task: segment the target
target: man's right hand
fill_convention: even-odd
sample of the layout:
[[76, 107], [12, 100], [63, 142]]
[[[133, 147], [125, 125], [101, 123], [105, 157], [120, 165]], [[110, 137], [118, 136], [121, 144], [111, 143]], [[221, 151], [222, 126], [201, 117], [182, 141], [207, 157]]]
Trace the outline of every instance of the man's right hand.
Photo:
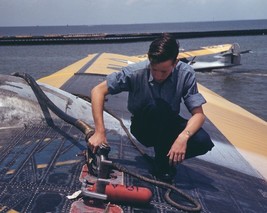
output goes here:
[[98, 148], [101, 144], [106, 143], [107, 145], [107, 141], [105, 133], [101, 133], [95, 132], [88, 140], [87, 142], [89, 147], [92, 151], [94, 153], [96, 153]]

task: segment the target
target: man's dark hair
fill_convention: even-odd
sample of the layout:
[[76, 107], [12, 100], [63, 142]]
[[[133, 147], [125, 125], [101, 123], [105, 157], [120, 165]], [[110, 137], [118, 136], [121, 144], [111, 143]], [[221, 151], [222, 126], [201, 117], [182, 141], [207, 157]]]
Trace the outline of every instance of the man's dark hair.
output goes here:
[[169, 60], [173, 60], [174, 63], [179, 53], [179, 42], [176, 42], [176, 39], [171, 35], [167, 33], [164, 33], [163, 35], [153, 41], [150, 46], [148, 53], [148, 58], [151, 64], [154, 64], [163, 62]]

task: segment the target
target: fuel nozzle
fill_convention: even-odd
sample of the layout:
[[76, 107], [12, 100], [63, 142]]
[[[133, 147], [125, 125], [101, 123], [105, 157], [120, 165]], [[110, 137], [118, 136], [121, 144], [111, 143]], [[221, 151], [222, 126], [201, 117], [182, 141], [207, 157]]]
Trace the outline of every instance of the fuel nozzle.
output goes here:
[[108, 178], [109, 173], [112, 162], [108, 161], [108, 155], [110, 151], [110, 147], [108, 144], [104, 143], [102, 143], [99, 147], [96, 153], [94, 154], [90, 148], [88, 146], [86, 158], [87, 164], [89, 171], [90, 174], [96, 176], [94, 177], [103, 178]]
[[99, 156], [103, 156], [103, 158], [107, 160], [108, 159], [108, 155], [110, 151], [111, 150], [109, 145], [106, 143], [102, 143], [97, 151], [97, 153]]

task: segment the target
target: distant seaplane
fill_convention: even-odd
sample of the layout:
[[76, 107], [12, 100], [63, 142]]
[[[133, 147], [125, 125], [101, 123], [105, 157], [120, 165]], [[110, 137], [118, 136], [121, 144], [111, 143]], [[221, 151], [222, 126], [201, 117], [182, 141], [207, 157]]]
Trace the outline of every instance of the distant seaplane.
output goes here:
[[[203, 47], [199, 50], [185, 52], [181, 52], [178, 57], [180, 60], [185, 62], [189, 64], [193, 67], [195, 71], [210, 71], [214, 69], [218, 69], [236, 66], [241, 65], [241, 55], [247, 53], [251, 52], [251, 50], [240, 51], [240, 47], [238, 43], [233, 43], [235, 44], [226, 44], [218, 45]], [[206, 62], [196, 61], [195, 60], [197, 56], [211, 55], [211, 54], [215, 55], [214, 57], [218, 59], [218, 60], [210, 62]]]
[[[204, 72], [211, 71], [215, 69], [218, 69], [231, 67], [241, 65], [241, 55], [247, 53], [251, 52], [251, 50], [240, 51], [240, 47], [238, 43], [235, 43], [231, 44], [224, 44], [202, 47], [200, 49], [194, 50], [184, 51], [184, 49], [180, 50], [180, 52], [178, 56], [178, 59], [182, 61], [187, 63], [193, 67], [195, 71], [200, 72]], [[143, 60], [147, 60], [147, 55], [138, 55], [140, 56], [132, 57], [132, 60], [121, 60], [123, 63], [123, 61], [129, 65], [129, 64], [136, 63]], [[212, 61], [197, 61], [196, 58], [198, 57], [205, 56], [208, 55], [214, 55], [214, 57], [218, 60]]]

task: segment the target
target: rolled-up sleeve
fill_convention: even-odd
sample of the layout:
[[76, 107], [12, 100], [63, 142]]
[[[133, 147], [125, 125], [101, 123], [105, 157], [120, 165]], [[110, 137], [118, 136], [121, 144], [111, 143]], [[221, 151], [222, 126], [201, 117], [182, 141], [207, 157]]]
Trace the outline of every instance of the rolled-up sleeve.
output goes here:
[[187, 97], [184, 101], [184, 102], [186, 106], [190, 112], [195, 108], [200, 106], [206, 103], [206, 101], [204, 97], [203, 98], [202, 94], [198, 93], [194, 94], [192, 94]]
[[195, 76], [195, 74], [191, 72], [188, 73], [190, 74], [186, 77], [185, 86], [185, 87], [183, 95], [184, 102], [187, 108], [190, 112], [195, 108], [200, 106], [206, 103], [206, 100], [198, 90], [196, 81]]
[[143, 60], [145, 61], [140, 61], [142, 62], [132, 64], [126, 67], [123, 67], [121, 71], [112, 73], [106, 77], [109, 93], [110, 94], [115, 94], [119, 93], [123, 91], [129, 91], [132, 89], [131, 86], [131, 80], [136, 73], [137, 72], [144, 69], [148, 67], [149, 61], [147, 60]]
[[108, 75], [106, 79], [107, 81], [108, 88], [109, 94], [115, 94], [119, 93], [123, 91], [129, 91], [130, 84], [129, 81], [129, 76], [127, 74], [127, 70], [123, 70], [120, 72], [110, 73], [112, 74]]

